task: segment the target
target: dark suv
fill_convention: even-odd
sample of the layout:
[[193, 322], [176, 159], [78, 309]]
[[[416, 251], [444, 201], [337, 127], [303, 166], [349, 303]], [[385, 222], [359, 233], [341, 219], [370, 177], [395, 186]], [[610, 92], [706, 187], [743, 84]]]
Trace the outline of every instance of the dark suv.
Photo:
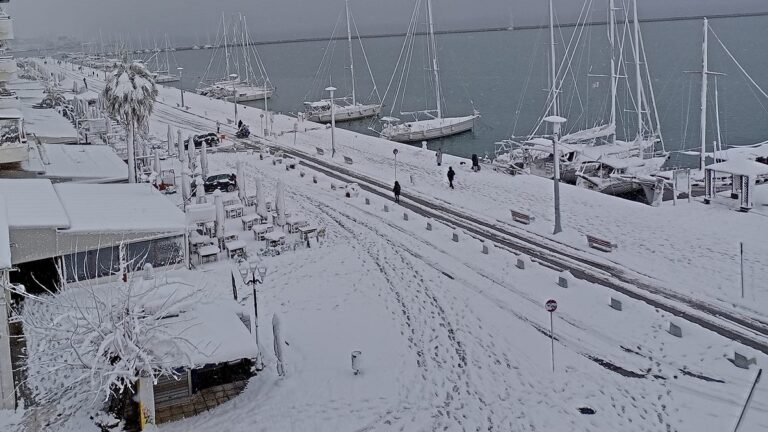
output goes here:
[[[206, 178], [204, 182], [204, 191], [207, 193], [211, 193], [218, 189], [224, 192], [233, 192], [238, 189], [236, 174], [215, 174], [217, 175], [212, 175]], [[195, 187], [193, 183], [193, 191]]]
[[[218, 146], [220, 142], [219, 137], [215, 133], [211, 132], [206, 134], [196, 135], [192, 137], [193, 142], [196, 149], [201, 149], [204, 141], [208, 148]], [[189, 143], [189, 139], [184, 140], [184, 148], [188, 150]]]

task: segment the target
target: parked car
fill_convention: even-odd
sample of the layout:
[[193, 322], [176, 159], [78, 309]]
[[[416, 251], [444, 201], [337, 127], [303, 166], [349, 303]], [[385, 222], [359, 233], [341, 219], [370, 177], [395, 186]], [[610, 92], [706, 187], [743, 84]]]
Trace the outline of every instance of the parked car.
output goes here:
[[[196, 135], [192, 137], [193, 142], [196, 149], [200, 149], [205, 141], [208, 148], [218, 146], [220, 142], [219, 138], [216, 133], [211, 132], [206, 134]], [[188, 149], [189, 141], [188, 137], [184, 142], [185, 149]]]
[[[218, 189], [224, 192], [233, 192], [238, 189], [236, 174], [217, 174], [207, 177], [204, 181], [204, 191], [207, 193], [211, 193]], [[196, 186], [193, 181], [191, 190], [194, 191]]]

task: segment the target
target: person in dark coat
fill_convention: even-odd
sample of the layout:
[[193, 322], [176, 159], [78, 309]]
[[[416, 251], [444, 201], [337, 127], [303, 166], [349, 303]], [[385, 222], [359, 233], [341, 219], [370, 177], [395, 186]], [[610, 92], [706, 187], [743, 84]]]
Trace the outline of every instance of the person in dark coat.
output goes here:
[[83, 78], [83, 81], [86, 89], [88, 89], [88, 86], [86, 78]]
[[472, 162], [472, 169], [474, 172], [478, 172], [480, 170], [479, 161], [477, 154], [472, 154], [471, 158]]
[[449, 185], [451, 189], [454, 189], [453, 181], [455, 176], [455, 171], [451, 168], [453, 167], [449, 167], [449, 169], [447, 175], [449, 181]]
[[395, 203], [399, 203], [399, 199], [401, 191], [401, 187], [398, 181], [395, 181], [393, 189], [393, 191], [395, 199]]

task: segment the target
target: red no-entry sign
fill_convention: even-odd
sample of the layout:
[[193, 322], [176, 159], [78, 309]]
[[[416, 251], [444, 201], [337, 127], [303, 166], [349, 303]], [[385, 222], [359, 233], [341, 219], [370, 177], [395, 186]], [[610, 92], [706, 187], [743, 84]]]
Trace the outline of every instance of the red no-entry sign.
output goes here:
[[556, 311], [558, 306], [556, 300], [552, 299], [549, 299], [545, 304], [546, 311], [551, 313], [555, 311]]

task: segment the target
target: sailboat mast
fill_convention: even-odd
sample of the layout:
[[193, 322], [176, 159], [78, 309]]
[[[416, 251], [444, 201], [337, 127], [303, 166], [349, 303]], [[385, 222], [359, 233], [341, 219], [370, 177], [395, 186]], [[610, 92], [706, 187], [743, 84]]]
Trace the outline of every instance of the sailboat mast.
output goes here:
[[701, 107], [700, 130], [701, 140], [700, 163], [700, 168], [703, 175], [706, 164], [706, 139], [707, 117], [707, 105], [708, 73], [708, 19], [705, 17], [703, 28], [703, 41], [702, 52], [703, 56], [702, 69]]
[[346, 17], [347, 25], [347, 35], [349, 50], [350, 69], [351, 79], [352, 100], [352, 104], [356, 106], [356, 90], [355, 83], [354, 62], [353, 53], [352, 38], [350, 18], [349, 0], [345, 0]]
[[226, 24], [223, 12], [222, 14], [222, 24], [224, 40], [224, 46], [226, 62], [226, 77], [228, 77], [224, 79], [229, 79], [230, 71], [230, 61], [228, 47], [228, 38]]
[[549, 0], [549, 4], [550, 50], [550, 73], [552, 100], [552, 104], [551, 115], [555, 116], [559, 116], [558, 97], [556, 63], [556, 47], [554, 27], [554, 16], [553, 1]]
[[[635, 71], [636, 77], [637, 107], [637, 132], [638, 142], [640, 142], [643, 134], [643, 96], [642, 81], [640, 61], [640, 32], [638, 12], [637, 4], [637, 0], [633, 0], [634, 32]], [[641, 146], [641, 154], [642, 152], [642, 144]]]
[[438, 65], [436, 45], [434, 31], [434, 27], [432, 11], [432, 4], [431, 0], [427, 0], [427, 8], [429, 27], [429, 44], [432, 51], [432, 66], [434, 77], [436, 101], [437, 118], [442, 118], [441, 94], [439, 76], [439, 70]]
[[616, 24], [615, 9], [615, 0], [610, 0], [609, 5], [610, 10], [609, 13], [610, 18], [609, 33], [609, 39], [611, 51], [611, 105], [610, 124], [614, 131], [609, 138], [609, 140], [612, 144], [615, 140], [615, 137], [617, 109], [616, 105], [617, 103], [617, 76], [615, 62], [615, 28]]

